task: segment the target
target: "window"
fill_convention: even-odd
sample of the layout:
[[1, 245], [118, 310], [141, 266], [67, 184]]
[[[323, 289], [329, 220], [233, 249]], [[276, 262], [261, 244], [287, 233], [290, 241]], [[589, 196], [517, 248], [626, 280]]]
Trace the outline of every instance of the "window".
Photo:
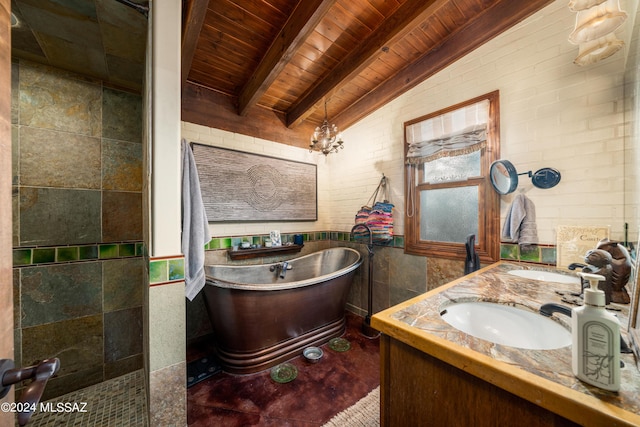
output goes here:
[[496, 91], [405, 123], [405, 197], [406, 201], [405, 242], [405, 251], [412, 254], [463, 260], [466, 256], [465, 243], [468, 235], [475, 234], [476, 250], [482, 262], [493, 262], [499, 260], [499, 197], [492, 189], [489, 178], [489, 170], [491, 163], [499, 158], [499, 93]]

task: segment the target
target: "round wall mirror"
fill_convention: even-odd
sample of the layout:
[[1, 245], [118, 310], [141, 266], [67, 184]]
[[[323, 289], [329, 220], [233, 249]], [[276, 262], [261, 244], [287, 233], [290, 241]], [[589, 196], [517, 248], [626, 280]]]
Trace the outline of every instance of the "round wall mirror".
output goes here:
[[561, 179], [561, 175], [558, 170], [551, 168], [544, 168], [540, 169], [534, 173], [530, 171], [518, 174], [515, 168], [511, 162], [507, 160], [497, 160], [490, 165], [490, 175], [491, 183], [494, 189], [498, 194], [505, 195], [515, 191], [518, 185], [518, 175], [527, 175], [532, 179], [532, 183], [535, 187], [543, 189], [548, 189], [553, 187], [559, 183]]
[[490, 177], [492, 186], [498, 194], [505, 195], [515, 191], [518, 185], [518, 175], [515, 168], [511, 162], [507, 160], [497, 160], [490, 165]]

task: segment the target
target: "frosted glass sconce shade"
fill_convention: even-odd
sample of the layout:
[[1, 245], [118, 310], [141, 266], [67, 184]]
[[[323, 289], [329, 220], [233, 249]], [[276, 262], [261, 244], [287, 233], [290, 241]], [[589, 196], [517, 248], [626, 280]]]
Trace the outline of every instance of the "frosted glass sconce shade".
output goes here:
[[619, 0], [608, 0], [596, 6], [577, 12], [575, 28], [569, 37], [569, 41], [574, 44], [579, 44], [596, 40], [601, 38], [614, 31], [621, 26], [627, 17], [627, 13], [619, 9]]
[[608, 57], [612, 55], [622, 48], [624, 41], [620, 40], [612, 33], [611, 33], [599, 39], [581, 44], [579, 48], [579, 54], [574, 61], [575, 64], [582, 66], [592, 64]]
[[570, 10], [576, 12], [587, 9], [599, 5], [607, 0], [570, 0], [568, 6]]

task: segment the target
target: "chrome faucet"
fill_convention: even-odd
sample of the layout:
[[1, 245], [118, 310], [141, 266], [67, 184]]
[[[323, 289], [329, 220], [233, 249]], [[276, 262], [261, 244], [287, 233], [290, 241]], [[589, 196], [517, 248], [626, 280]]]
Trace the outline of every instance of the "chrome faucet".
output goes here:
[[275, 264], [270, 267], [270, 271], [272, 272], [276, 271], [276, 276], [280, 277], [281, 279], [285, 279], [287, 269], [291, 271], [292, 267], [288, 262], [284, 261], [283, 262]]

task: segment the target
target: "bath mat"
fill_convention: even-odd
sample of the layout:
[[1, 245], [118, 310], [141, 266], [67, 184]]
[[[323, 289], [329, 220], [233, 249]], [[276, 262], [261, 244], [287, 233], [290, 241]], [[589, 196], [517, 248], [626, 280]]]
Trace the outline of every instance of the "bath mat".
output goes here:
[[221, 367], [217, 361], [212, 357], [204, 357], [200, 359], [187, 364], [187, 388], [188, 388], [208, 378], [221, 371]]
[[355, 404], [334, 416], [330, 421], [326, 423], [323, 427], [378, 427], [380, 424], [380, 388], [377, 387]]

